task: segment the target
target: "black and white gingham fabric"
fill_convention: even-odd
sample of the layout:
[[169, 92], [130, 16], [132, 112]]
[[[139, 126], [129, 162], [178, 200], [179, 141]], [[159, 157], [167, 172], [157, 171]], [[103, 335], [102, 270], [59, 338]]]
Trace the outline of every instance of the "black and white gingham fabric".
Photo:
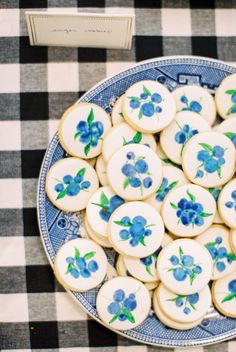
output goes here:
[[[0, 0], [0, 350], [5, 351], [17, 351], [106, 352], [137, 352], [172, 351], [172, 349], [157, 348], [138, 344], [117, 335], [90, 319], [86, 314], [65, 292], [56, 282], [48, 263], [40, 241], [36, 215], [36, 196], [37, 180], [41, 163], [46, 148], [57, 127], [58, 121], [63, 111], [72, 104], [87, 90], [102, 79], [116, 72], [131, 66], [137, 61], [159, 56], [181, 54], [206, 56], [220, 59], [236, 65], [236, 0], [81, 0]], [[70, 10], [74, 11], [136, 14], [136, 24], [133, 46], [131, 51], [77, 48], [29, 47], [25, 17], [24, 13], [26, 9], [56, 11]], [[236, 340], [193, 350], [196, 352], [203, 351], [231, 352], [236, 350]]]

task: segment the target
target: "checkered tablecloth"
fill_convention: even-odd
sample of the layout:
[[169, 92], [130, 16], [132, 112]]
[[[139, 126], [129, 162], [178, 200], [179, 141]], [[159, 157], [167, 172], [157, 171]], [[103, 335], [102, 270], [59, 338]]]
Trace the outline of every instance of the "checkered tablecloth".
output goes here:
[[[87, 90], [102, 79], [116, 72], [131, 66], [137, 61], [159, 56], [180, 54], [208, 56], [236, 64], [236, 0], [230, 0], [111, 0], [0, 0], [0, 350], [5, 351], [32, 351], [121, 352], [172, 351], [172, 349], [157, 348], [138, 344], [115, 334], [88, 317], [84, 311], [73, 301], [56, 281], [47, 260], [40, 240], [36, 214], [36, 198], [38, 174], [45, 150], [57, 127], [58, 121], [65, 109], [72, 104]], [[73, 11], [117, 13], [130, 13], [136, 16], [135, 34], [131, 51], [77, 48], [33, 47], [29, 46], [24, 9], [58, 11], [58, 7]], [[231, 352], [236, 350], [236, 340], [208, 347], [195, 349], [194, 351], [203, 351]]]

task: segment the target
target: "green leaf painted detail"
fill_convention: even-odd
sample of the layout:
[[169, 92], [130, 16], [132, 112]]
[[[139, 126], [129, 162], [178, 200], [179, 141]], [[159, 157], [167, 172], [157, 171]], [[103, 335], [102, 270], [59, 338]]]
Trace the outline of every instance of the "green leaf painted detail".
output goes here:
[[91, 147], [91, 143], [88, 143], [84, 148], [84, 152], [86, 156], [87, 156], [89, 152]]
[[132, 139], [134, 143], [140, 143], [142, 139], [142, 133], [141, 132], [137, 132], [133, 138], [134, 139]]
[[224, 299], [220, 302], [223, 303], [229, 301], [235, 298], [236, 298], [236, 293], [232, 293], [223, 298]]
[[146, 85], [143, 85], [143, 93], [147, 95], [147, 96], [151, 96], [151, 92], [144, 86]]
[[200, 146], [202, 146], [202, 148], [209, 152], [212, 152], [213, 148], [208, 144], [204, 143], [199, 143]]
[[76, 176], [84, 176], [86, 172], [86, 168], [82, 168], [77, 172]]
[[94, 119], [94, 115], [93, 108], [91, 108], [90, 112], [87, 119], [88, 124], [90, 127]]
[[177, 208], [178, 210], [178, 205], [177, 207], [174, 203], [170, 202], [171, 207], [176, 210]]
[[75, 248], [75, 254], [74, 258], [77, 259], [80, 257], [80, 252], [78, 248]]
[[189, 190], [186, 191], [188, 192], [186, 192], [192, 202], [195, 202], [196, 200], [195, 196], [189, 192]]
[[128, 177], [126, 178], [125, 179], [123, 183], [123, 189], [126, 189], [130, 183], [130, 179]]
[[93, 252], [89, 252], [85, 254], [83, 258], [86, 260], [88, 260], [94, 257], [96, 253], [96, 251], [91, 251]]
[[66, 193], [66, 189], [65, 189], [59, 193], [56, 199], [57, 200], [62, 198], [65, 197]]

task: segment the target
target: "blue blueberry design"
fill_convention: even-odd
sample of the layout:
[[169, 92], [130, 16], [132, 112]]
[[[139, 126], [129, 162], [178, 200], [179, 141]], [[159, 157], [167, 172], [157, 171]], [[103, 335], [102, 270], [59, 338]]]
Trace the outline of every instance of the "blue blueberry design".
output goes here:
[[76, 133], [75, 131], [74, 137], [75, 141], [79, 136], [79, 141], [84, 144], [86, 144], [84, 148], [84, 152], [86, 156], [87, 156], [91, 148], [92, 147], [96, 147], [98, 144], [99, 140], [102, 140], [101, 136], [103, 135], [104, 129], [102, 122], [98, 121], [94, 122], [94, 115], [93, 108], [91, 108], [90, 112], [87, 118], [87, 121], [81, 121], [77, 124], [76, 129]]
[[133, 187], [134, 188], [140, 188], [141, 194], [143, 194], [143, 188], [147, 189], [151, 187], [153, 182], [152, 178], [150, 177], [151, 175], [148, 164], [145, 160], [145, 156], [136, 156], [134, 152], [131, 151], [126, 154], [127, 159], [125, 164], [122, 168], [121, 171], [126, 178], [124, 180], [123, 185], [123, 189], [125, 189], [129, 186]]
[[139, 259], [140, 261], [145, 267], [146, 272], [151, 276], [153, 276], [152, 272], [151, 271], [151, 266], [153, 262], [155, 263], [160, 252], [162, 248], [161, 246], [157, 251], [150, 255], [146, 257]]
[[199, 301], [199, 294], [197, 293], [193, 293], [195, 294], [187, 295], [178, 295], [171, 299], [166, 300], [168, 301], [175, 302], [176, 307], [183, 309], [183, 313], [187, 315], [189, 315], [190, 314], [192, 310], [196, 310], [195, 304]]
[[191, 285], [198, 275], [202, 273], [202, 268], [199, 264], [195, 264], [194, 261], [194, 257], [190, 255], [185, 255], [181, 246], [179, 246], [179, 256], [175, 255], [172, 255], [169, 259], [169, 260], [172, 265], [172, 267], [168, 268], [168, 272], [172, 272], [173, 276], [176, 280], [180, 282], [185, 281], [189, 276], [190, 284]]
[[199, 144], [203, 149], [198, 152], [197, 155], [197, 160], [201, 162], [197, 169], [196, 173], [195, 178], [202, 178], [205, 174], [206, 173], [211, 173], [217, 172], [219, 178], [222, 178], [222, 172], [221, 168], [225, 163], [224, 155], [226, 150], [220, 146], [216, 145], [213, 147], [208, 144], [204, 143], [199, 143]]
[[224, 135], [230, 139], [236, 148], [236, 133], [230, 132], [225, 132]]
[[232, 191], [231, 195], [231, 199], [225, 203], [225, 205], [226, 207], [235, 211], [236, 211], [236, 190]]
[[130, 99], [130, 100], [129, 104], [132, 109], [139, 109], [138, 118], [142, 120], [143, 116], [150, 118], [155, 114], [156, 116], [157, 114], [162, 112], [162, 108], [160, 105], [163, 101], [163, 100], [162, 96], [158, 93], [157, 92], [151, 93], [149, 89], [147, 89], [143, 84], [143, 92], [138, 96], [132, 96], [127, 98]]
[[114, 292], [113, 297], [113, 302], [108, 305], [107, 310], [109, 314], [113, 315], [113, 316], [109, 322], [109, 325], [118, 319], [121, 321], [125, 321], [127, 320], [132, 323], [135, 323], [135, 319], [132, 313], [131, 312], [135, 310], [137, 306], [136, 296], [135, 293], [132, 293], [127, 296], [126, 295], [124, 291], [125, 290], [119, 289]]
[[152, 230], [149, 228], [156, 225], [154, 224], [147, 224], [147, 220], [142, 216], [138, 215], [140, 216], [135, 216], [132, 220], [127, 216], [123, 217], [121, 220], [115, 221], [113, 222], [119, 226], [123, 227], [124, 228], [119, 231], [119, 235], [122, 241], [126, 241], [129, 240], [129, 242], [132, 247], [136, 247], [139, 243], [143, 245], [144, 246], [146, 246], [145, 241], [145, 237], [152, 235]]
[[101, 192], [100, 197], [100, 203], [96, 203], [92, 202], [92, 204], [101, 208], [99, 211], [99, 214], [100, 218], [106, 222], [108, 222], [112, 213], [121, 205], [124, 203], [124, 200], [120, 197], [117, 195], [112, 196], [110, 199], [106, 196], [104, 192]]
[[92, 275], [90, 274], [96, 272], [99, 268], [97, 261], [91, 259], [95, 256], [96, 252], [95, 251], [89, 252], [88, 251], [85, 255], [81, 256], [80, 250], [77, 248], [75, 248], [75, 252], [74, 257], [68, 257], [67, 256], [66, 261], [68, 265], [67, 269], [66, 274], [70, 274], [72, 277], [76, 279], [80, 277], [80, 276], [84, 278], [88, 278]]
[[236, 91], [235, 89], [232, 89], [225, 91], [225, 93], [231, 96], [231, 100], [233, 104], [232, 105], [229, 109], [226, 114], [227, 116], [232, 114], [236, 113]]
[[74, 196], [78, 195], [81, 191], [87, 191], [91, 184], [90, 181], [83, 180], [86, 172], [86, 168], [81, 168], [73, 178], [71, 175], [65, 175], [62, 180], [55, 179], [59, 183], [57, 183], [54, 188], [55, 190], [58, 194], [56, 200], [62, 199], [63, 198], [67, 195], [68, 196]]
[[231, 252], [228, 253], [226, 248], [223, 246], [221, 246], [223, 239], [221, 236], [217, 236], [214, 241], [209, 242], [204, 245], [206, 247], [210, 254], [212, 258], [213, 262], [213, 267], [219, 272], [223, 272], [226, 268], [225, 259], [229, 265], [233, 263], [232, 262], [236, 260], [236, 256]]
[[162, 202], [168, 193], [177, 185], [179, 181], [174, 181], [169, 184], [168, 184], [169, 182], [167, 178], [165, 177], [163, 177], [161, 185], [156, 191], [155, 196], [156, 201], [161, 202]]
[[180, 130], [175, 135], [175, 140], [178, 144], [182, 145], [180, 154], [182, 157], [182, 153], [185, 145], [188, 141], [191, 138], [195, 135], [199, 133], [200, 132], [196, 129], [191, 129], [191, 128], [188, 124], [184, 124], [182, 128], [177, 121], [175, 121], [177, 125]]
[[178, 224], [181, 222], [184, 226], [188, 226], [191, 225], [192, 227], [197, 226], [202, 226], [204, 223], [204, 218], [214, 215], [212, 213], [208, 213], [204, 212], [204, 209], [202, 204], [198, 202], [196, 202], [196, 197], [187, 190], [186, 192], [189, 199], [185, 198], [181, 198], [177, 204], [177, 205], [171, 202], [170, 201], [170, 205], [175, 211], [176, 209], [176, 215], [178, 218]]
[[232, 299], [236, 299], [236, 279], [229, 281], [228, 288], [229, 294], [228, 294], [222, 299], [221, 303], [228, 302], [226, 301], [231, 301]]
[[180, 110], [185, 111], [190, 111], [195, 112], [200, 114], [200, 113], [202, 110], [202, 104], [201, 106], [200, 102], [194, 100], [190, 102], [186, 95], [182, 95], [180, 98], [180, 100], [185, 106]]

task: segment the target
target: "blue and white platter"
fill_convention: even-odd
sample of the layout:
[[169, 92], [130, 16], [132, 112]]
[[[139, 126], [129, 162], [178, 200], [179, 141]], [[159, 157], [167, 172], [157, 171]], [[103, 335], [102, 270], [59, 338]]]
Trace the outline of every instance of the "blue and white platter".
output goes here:
[[[153, 80], [162, 83], [171, 91], [181, 85], [193, 84], [202, 86], [213, 93], [223, 79], [228, 75], [236, 72], [236, 68], [219, 61], [201, 57], [181, 56], [173, 56], [153, 59], [140, 63], [105, 80], [98, 84], [81, 97], [79, 101], [96, 103], [110, 113], [112, 106], [117, 98], [121, 95], [133, 84], [142, 80]], [[178, 347], [197, 346], [211, 344], [232, 338], [236, 336], [236, 319], [227, 318], [222, 316], [212, 307], [200, 325], [188, 331], [179, 331], [165, 327], [152, 312], [142, 324], [134, 329], [127, 331], [119, 332], [122, 336], [147, 344], [170, 347]], [[58, 137], [56, 133], [46, 151], [41, 170], [38, 189], [38, 218], [42, 241], [50, 264], [53, 265], [56, 253], [63, 243], [74, 238], [84, 236], [84, 232], [82, 218], [80, 213], [65, 213], [54, 207], [45, 194], [45, 178], [50, 167], [57, 161], [67, 156], [59, 143]], [[89, 315], [102, 324], [97, 314], [95, 304], [98, 289], [94, 289], [87, 292], [77, 293], [69, 291], [71, 295], [84, 309]], [[114, 267], [115, 253], [112, 249], [105, 249], [109, 261]]]

